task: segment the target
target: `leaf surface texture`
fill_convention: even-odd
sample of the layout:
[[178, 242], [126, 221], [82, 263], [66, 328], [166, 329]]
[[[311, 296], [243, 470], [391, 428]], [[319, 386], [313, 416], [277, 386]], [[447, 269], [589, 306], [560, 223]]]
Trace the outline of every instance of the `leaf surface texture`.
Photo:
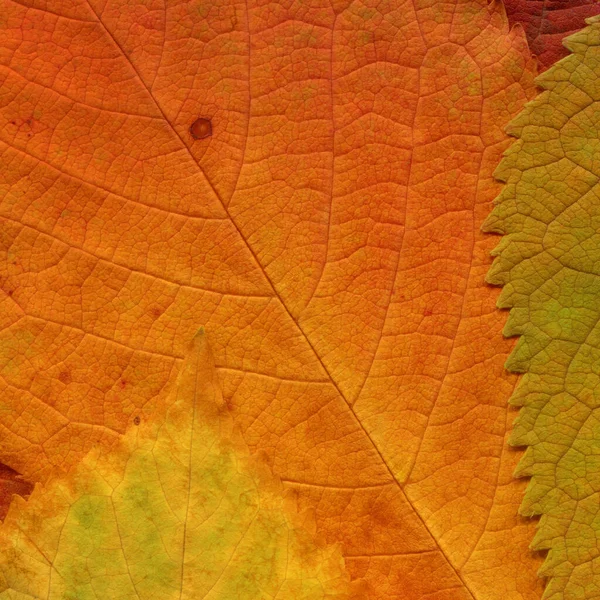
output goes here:
[[[517, 454], [504, 443], [511, 419], [506, 403], [516, 380], [502, 369], [512, 343], [502, 339], [495, 291], [483, 283], [493, 241], [479, 230], [499, 187], [491, 175], [509, 141], [502, 128], [534, 94], [534, 66], [521, 31], [510, 31], [502, 6], [481, 0], [432, 2], [197, 2], [66, 1], [50, 8], [41, 0], [28, 7], [3, 0], [2, 117], [2, 268], [3, 311], [0, 457], [28, 478], [43, 481], [77, 463], [91, 447], [113, 448], [136, 417], [152, 418], [178, 373], [187, 341], [201, 323], [210, 334], [225, 401], [252, 452], [261, 453], [304, 508], [315, 510], [317, 527], [329, 543], [341, 542], [348, 571], [366, 582], [370, 598], [448, 600], [540, 597], [540, 585], [529, 550], [530, 525], [515, 516], [524, 485], [511, 477]], [[211, 120], [211, 135], [193, 126], [200, 119]]]
[[590, 17], [600, 12], [600, 4], [595, 0], [505, 0], [506, 9], [511, 24], [520, 23], [524, 27], [531, 50], [538, 58], [541, 71], [545, 70], [557, 61], [567, 55], [568, 51], [563, 44], [564, 37], [578, 30], [584, 26], [586, 17]]
[[599, 169], [597, 159], [600, 89], [595, 75], [600, 67], [600, 23], [593, 17], [588, 27], [566, 40], [571, 53], [536, 80], [545, 90], [512, 122], [510, 131], [520, 139], [507, 152], [496, 174], [506, 182], [496, 207], [484, 225], [487, 230], [506, 234], [495, 251], [496, 259], [488, 277], [491, 283], [504, 285], [498, 306], [512, 309], [504, 333], [521, 337], [506, 366], [516, 372], [525, 373], [510, 402], [522, 407], [511, 437], [512, 444], [528, 446], [516, 474], [532, 476], [520, 511], [526, 515], [542, 515], [533, 544], [535, 549], [550, 550], [539, 574], [550, 578], [543, 597], [548, 600], [597, 598], [600, 588], [598, 576], [600, 513], [597, 400], [598, 392], [598, 321], [600, 316], [598, 256], [600, 252], [598, 194]]
[[70, 598], [81, 600], [103, 598], [168, 600], [231, 598], [256, 599], [341, 600], [350, 598], [349, 577], [343, 572], [343, 559], [338, 549], [317, 544], [302, 525], [302, 516], [293, 511], [293, 498], [284, 498], [282, 486], [263, 466], [252, 461], [240, 435], [234, 430], [223, 399], [204, 331], [197, 334], [179, 374], [177, 385], [168, 397], [166, 418], [159, 425], [152, 421], [130, 429], [113, 452], [92, 451], [66, 479], [52, 481], [47, 488], [38, 487], [28, 501], [16, 501], [0, 531], [0, 575], [6, 588], [0, 598]]

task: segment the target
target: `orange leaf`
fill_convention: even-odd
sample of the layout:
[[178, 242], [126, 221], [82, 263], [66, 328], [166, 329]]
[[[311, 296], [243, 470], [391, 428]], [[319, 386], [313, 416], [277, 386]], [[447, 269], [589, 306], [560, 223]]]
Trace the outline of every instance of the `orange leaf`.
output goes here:
[[158, 423], [153, 419], [127, 431], [117, 448], [107, 454], [98, 446], [67, 476], [35, 488], [29, 500], [16, 499], [0, 529], [0, 595], [4, 598], [43, 598], [167, 600], [224, 599], [348, 600], [362, 598], [362, 581], [350, 584], [338, 547], [328, 547], [315, 535], [312, 514], [299, 513], [293, 497], [260, 461], [253, 461], [223, 402], [206, 334], [200, 329], [190, 345], [176, 383], [166, 399], [166, 418]]
[[537, 598], [541, 589], [528, 547], [532, 528], [515, 516], [523, 487], [511, 477], [516, 455], [504, 442], [511, 419], [506, 402], [515, 382], [502, 366], [512, 344], [500, 336], [503, 323], [494, 306], [496, 292], [483, 284], [493, 241], [478, 231], [498, 190], [491, 173], [509, 141], [502, 128], [534, 93], [534, 68], [520, 30], [510, 32], [502, 6], [479, 0], [352, 2], [249, 2], [183, 0], [172, 3], [62, 0], [48, 9], [42, 0], [29, 7], [3, 0], [2, 109], [2, 243], [5, 253], [0, 272], [3, 291], [1, 458], [28, 478], [42, 481], [78, 462], [92, 446], [112, 447], [135, 419], [152, 417], [177, 373], [187, 341], [201, 323], [210, 333], [225, 399], [252, 452], [263, 454], [277, 475], [297, 493], [301, 507], [312, 506], [327, 543], [342, 542], [347, 569], [370, 585], [370, 598], [450, 599]]

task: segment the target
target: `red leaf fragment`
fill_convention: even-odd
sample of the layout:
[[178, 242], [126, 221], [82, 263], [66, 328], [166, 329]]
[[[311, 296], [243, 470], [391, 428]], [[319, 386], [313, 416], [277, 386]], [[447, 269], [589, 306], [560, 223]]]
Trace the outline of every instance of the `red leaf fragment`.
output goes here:
[[564, 37], [584, 26], [586, 18], [600, 14], [600, 3], [596, 0], [505, 0], [506, 11], [511, 25], [518, 23], [523, 24], [531, 51], [539, 58], [539, 71], [544, 71], [557, 61], [566, 56], [568, 52], [562, 43]]

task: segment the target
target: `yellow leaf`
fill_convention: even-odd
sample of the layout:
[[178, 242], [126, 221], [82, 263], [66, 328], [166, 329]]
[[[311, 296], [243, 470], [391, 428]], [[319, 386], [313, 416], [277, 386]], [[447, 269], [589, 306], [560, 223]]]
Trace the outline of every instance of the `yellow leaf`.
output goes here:
[[36, 488], [28, 502], [16, 499], [0, 532], [0, 568], [4, 586], [0, 598], [159, 600], [176, 599], [259, 599], [328, 600], [349, 598], [351, 588], [339, 549], [314, 539], [301, 521], [308, 516], [295, 513], [293, 495], [284, 492], [280, 481], [255, 459], [251, 458], [223, 403], [219, 383], [205, 335], [202, 329], [195, 337], [175, 387], [168, 397], [166, 418], [159, 426], [153, 420], [130, 429], [114, 452], [92, 451], [68, 477]]

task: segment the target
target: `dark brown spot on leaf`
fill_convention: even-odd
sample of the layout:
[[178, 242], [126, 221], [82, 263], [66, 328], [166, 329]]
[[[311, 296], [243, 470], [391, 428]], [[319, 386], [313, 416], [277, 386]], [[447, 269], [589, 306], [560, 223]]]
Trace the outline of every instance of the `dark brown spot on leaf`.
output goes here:
[[139, 416], [135, 416], [133, 420], [133, 422], [136, 426], [140, 424], [141, 420]]
[[33, 490], [33, 484], [23, 479], [20, 474], [2, 463], [0, 463], [0, 521], [4, 520], [11, 502], [13, 494], [17, 494], [25, 498], [29, 496]]
[[212, 135], [212, 125], [210, 120], [205, 118], [199, 118], [194, 121], [190, 127], [190, 133], [194, 139], [202, 139], [208, 137]]
[[65, 384], [68, 384], [72, 381], [72, 377], [70, 371], [66, 370], [60, 372], [58, 378], [61, 382]]

